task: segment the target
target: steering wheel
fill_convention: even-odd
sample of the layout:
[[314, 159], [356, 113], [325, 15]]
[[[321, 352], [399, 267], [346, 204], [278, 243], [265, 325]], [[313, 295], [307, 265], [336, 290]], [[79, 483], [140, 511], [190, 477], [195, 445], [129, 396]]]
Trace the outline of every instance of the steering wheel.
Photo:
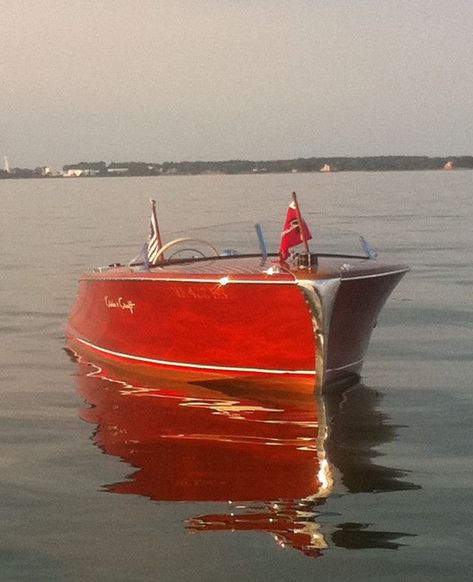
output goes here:
[[[156, 262], [170, 249], [176, 246], [189, 243], [203, 245], [209, 248], [212, 252], [212, 256], [219, 256], [218, 250], [210, 243], [204, 240], [195, 238], [189, 238], [185, 237], [181, 238], [175, 239], [163, 245], [156, 255], [155, 262]], [[204, 257], [208, 255], [197, 249], [187, 247], [177, 250], [172, 254], [170, 258], [175, 257], [181, 253], [192, 252]]]

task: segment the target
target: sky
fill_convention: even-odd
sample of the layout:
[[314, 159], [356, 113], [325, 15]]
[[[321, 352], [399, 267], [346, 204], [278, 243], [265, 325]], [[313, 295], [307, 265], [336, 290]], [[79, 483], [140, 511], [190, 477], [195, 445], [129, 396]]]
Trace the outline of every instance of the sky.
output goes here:
[[60, 166], [81, 161], [144, 161], [148, 162], [243, 159], [262, 160], [320, 156], [410, 155], [473, 155], [473, 0], [74, 0], [0, 0], [0, 156], [7, 155], [11, 167]]

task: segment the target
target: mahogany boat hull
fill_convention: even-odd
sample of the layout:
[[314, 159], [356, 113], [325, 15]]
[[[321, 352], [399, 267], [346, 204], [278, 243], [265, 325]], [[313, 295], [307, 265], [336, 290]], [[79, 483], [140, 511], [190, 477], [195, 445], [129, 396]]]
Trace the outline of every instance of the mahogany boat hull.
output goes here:
[[185, 379], [225, 378], [240, 383], [275, 389], [313, 391], [350, 375], [359, 374], [367, 346], [379, 312], [392, 290], [407, 270], [404, 266], [386, 266], [373, 261], [351, 259], [352, 268], [345, 272], [347, 257], [320, 259], [316, 268], [297, 271], [270, 269], [256, 257], [219, 258], [210, 260], [160, 268], [148, 271], [126, 268], [119, 268], [83, 276], [66, 328], [66, 334], [73, 349], [118, 366], [140, 368], [145, 373]]

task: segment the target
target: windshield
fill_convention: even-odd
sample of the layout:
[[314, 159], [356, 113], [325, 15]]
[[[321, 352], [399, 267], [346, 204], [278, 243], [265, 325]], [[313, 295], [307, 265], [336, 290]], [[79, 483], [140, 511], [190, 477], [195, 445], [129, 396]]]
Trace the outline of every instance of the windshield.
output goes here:
[[[241, 222], [233, 222], [205, 227], [187, 229], [186, 231], [178, 231], [162, 232], [163, 244], [178, 238], [187, 237], [207, 241], [213, 245], [222, 253], [235, 251], [239, 254], [257, 254], [261, 252], [254, 222], [245, 221]], [[366, 253], [361, 243], [359, 234], [334, 228], [329, 226], [319, 226], [313, 229], [309, 226], [312, 236], [309, 245], [310, 253], [335, 254], [347, 254], [364, 256]], [[280, 222], [264, 221], [260, 223], [266, 247], [268, 253], [278, 253], [282, 226]], [[302, 244], [294, 248], [295, 251], [302, 251]]]

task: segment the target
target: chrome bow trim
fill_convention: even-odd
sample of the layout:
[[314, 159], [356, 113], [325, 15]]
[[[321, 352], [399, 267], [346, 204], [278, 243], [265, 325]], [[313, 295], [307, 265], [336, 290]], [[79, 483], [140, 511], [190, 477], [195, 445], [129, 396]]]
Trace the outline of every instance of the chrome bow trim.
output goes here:
[[297, 280], [297, 283], [303, 294], [309, 309], [312, 318], [312, 322], [315, 340], [315, 366], [316, 370], [315, 385], [316, 392], [323, 392], [326, 378], [326, 366], [328, 350], [328, 341], [332, 312], [337, 293], [341, 283], [341, 278], [333, 278], [335, 279], [315, 280]]

